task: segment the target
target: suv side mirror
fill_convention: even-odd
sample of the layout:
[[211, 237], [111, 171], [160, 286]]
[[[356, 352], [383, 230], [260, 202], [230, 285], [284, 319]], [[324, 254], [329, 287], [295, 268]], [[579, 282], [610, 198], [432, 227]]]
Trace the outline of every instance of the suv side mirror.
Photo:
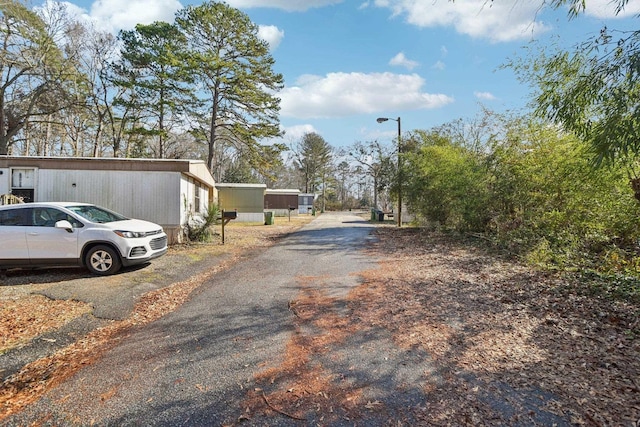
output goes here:
[[74, 232], [73, 231], [73, 228], [70, 222], [66, 220], [60, 220], [62, 221], [57, 221], [55, 224], [55, 228], [60, 228], [68, 230], [66, 231], [70, 233]]

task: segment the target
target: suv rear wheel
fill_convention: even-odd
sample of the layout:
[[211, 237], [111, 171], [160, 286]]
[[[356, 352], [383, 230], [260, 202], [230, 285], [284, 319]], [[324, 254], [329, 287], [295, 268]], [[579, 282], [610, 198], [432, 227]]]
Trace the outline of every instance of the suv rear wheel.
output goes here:
[[98, 245], [90, 249], [86, 254], [85, 261], [86, 266], [92, 273], [100, 275], [109, 275], [114, 274], [121, 269], [122, 264], [118, 254], [114, 249], [106, 245]]

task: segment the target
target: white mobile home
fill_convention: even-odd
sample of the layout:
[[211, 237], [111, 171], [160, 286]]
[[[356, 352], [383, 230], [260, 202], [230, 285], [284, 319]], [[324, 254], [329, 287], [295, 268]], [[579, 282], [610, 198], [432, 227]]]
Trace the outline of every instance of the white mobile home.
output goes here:
[[214, 203], [217, 198], [214, 179], [203, 161], [191, 160], [99, 158], [20, 157], [0, 156], [0, 194], [12, 194], [23, 198], [25, 202], [66, 201], [86, 202], [100, 205], [130, 217], [148, 220], [163, 225], [171, 243], [182, 242], [182, 228], [190, 214], [204, 213], [209, 203]]
[[298, 205], [300, 214], [309, 214], [313, 213], [314, 205], [315, 201], [317, 198], [317, 194], [311, 193], [299, 193], [299, 203]]

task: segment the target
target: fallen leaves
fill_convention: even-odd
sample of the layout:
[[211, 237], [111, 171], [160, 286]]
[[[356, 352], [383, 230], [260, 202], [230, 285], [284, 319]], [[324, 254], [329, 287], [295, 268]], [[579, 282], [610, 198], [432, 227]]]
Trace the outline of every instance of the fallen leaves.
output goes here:
[[32, 295], [10, 300], [3, 300], [0, 309], [0, 354], [9, 349], [30, 341], [33, 337], [38, 336], [61, 327], [76, 318], [90, 312], [92, 308], [90, 305], [77, 301], [52, 300], [40, 295]]
[[[299, 297], [288, 304], [297, 326], [282, 363], [269, 369], [256, 377], [257, 382], [269, 387], [269, 401], [283, 411], [323, 423], [362, 420], [367, 412], [377, 410], [380, 418], [389, 417], [398, 403], [391, 394], [383, 400], [362, 399], [372, 385], [364, 386], [343, 380], [346, 373], [321, 362], [333, 358], [336, 348], [359, 332], [370, 330], [388, 330], [399, 348], [414, 352], [418, 349], [432, 360], [433, 368], [423, 376], [423, 403], [395, 410], [403, 414], [402, 422], [435, 425], [493, 425], [570, 423], [577, 425], [634, 425], [640, 417], [640, 345], [638, 325], [639, 306], [626, 302], [603, 298], [584, 292], [578, 279], [535, 270], [501, 258], [448, 236], [412, 229], [376, 228], [378, 240], [368, 248], [372, 255], [381, 257], [379, 268], [363, 273], [363, 284], [352, 291], [345, 302], [330, 298], [322, 293], [322, 278], [305, 278]], [[249, 394], [246, 416], [263, 419], [278, 415]], [[337, 310], [347, 302], [348, 310]], [[381, 353], [377, 359], [387, 361]]]
[[[39, 398], [50, 388], [70, 377], [84, 366], [91, 364], [133, 326], [147, 324], [174, 310], [187, 300], [194, 290], [210, 277], [240, 259], [246, 250], [271, 245], [279, 238], [298, 228], [311, 219], [304, 217], [291, 222], [271, 227], [248, 227], [237, 224], [229, 235], [226, 246], [204, 245], [200, 248], [210, 256], [214, 253], [231, 253], [230, 257], [215, 267], [191, 276], [182, 282], [145, 294], [136, 305], [131, 315], [123, 321], [115, 321], [104, 327], [95, 330], [68, 346], [63, 348], [48, 356], [30, 363], [4, 381], [0, 390], [0, 420], [15, 412]], [[52, 300], [22, 291], [19, 297], [4, 298], [0, 310], [0, 348], [11, 348], [34, 339], [43, 333], [57, 328], [79, 316], [91, 312], [91, 306], [76, 301]], [[64, 280], [72, 275], [79, 276], [77, 271], [68, 272], [53, 269], [49, 276], [40, 274], [37, 281], [44, 284], [47, 277]], [[28, 271], [19, 271], [14, 279], [24, 281]], [[110, 399], [115, 390], [106, 390], [102, 396], [104, 400]], [[198, 247], [188, 248], [184, 251], [198, 253]], [[105, 278], [117, 281], [116, 276]], [[0, 290], [20, 287], [12, 286]], [[163, 262], [162, 257], [155, 262]], [[144, 275], [145, 271], [141, 269], [140, 274]], [[146, 275], [144, 280], [151, 280]]]
[[[577, 425], [637, 425], [640, 415], [640, 338], [638, 305], [585, 292], [580, 279], [533, 270], [447, 236], [417, 230], [380, 227], [375, 230], [378, 240], [367, 245], [371, 255], [383, 259], [376, 269], [363, 273], [363, 282], [344, 299], [331, 298], [322, 291], [323, 277], [302, 277], [300, 294], [288, 304], [296, 327], [282, 360], [269, 363], [255, 378], [258, 386], [250, 390], [237, 422], [263, 420], [279, 416], [316, 421], [320, 424], [355, 424], [366, 415], [383, 418], [401, 415], [393, 424], [452, 425], [550, 425], [559, 421]], [[202, 278], [197, 277], [145, 297], [127, 322], [97, 331], [52, 357], [30, 365], [1, 389], [2, 411], [13, 411], [42, 394], [47, 388], [89, 363], [128, 325], [150, 322], [181, 304]], [[398, 349], [430, 361], [418, 384], [395, 384], [386, 397], [370, 397], [372, 385], [354, 380], [360, 366], [350, 359], [347, 366], [338, 364], [336, 350], [365, 331], [385, 331]], [[395, 398], [403, 388], [418, 385], [423, 393], [421, 399], [403, 407]], [[396, 361], [378, 348], [364, 345], [360, 349], [382, 365]], [[378, 380], [373, 370], [366, 379]]]

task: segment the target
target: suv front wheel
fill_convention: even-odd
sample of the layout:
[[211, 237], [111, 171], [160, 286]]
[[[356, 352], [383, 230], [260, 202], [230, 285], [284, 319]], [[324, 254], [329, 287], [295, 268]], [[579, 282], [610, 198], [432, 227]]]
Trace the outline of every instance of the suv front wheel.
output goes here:
[[119, 271], [122, 265], [119, 256], [115, 250], [109, 246], [103, 245], [99, 245], [90, 249], [86, 254], [85, 261], [86, 266], [92, 273], [100, 275], [109, 275], [114, 274]]

